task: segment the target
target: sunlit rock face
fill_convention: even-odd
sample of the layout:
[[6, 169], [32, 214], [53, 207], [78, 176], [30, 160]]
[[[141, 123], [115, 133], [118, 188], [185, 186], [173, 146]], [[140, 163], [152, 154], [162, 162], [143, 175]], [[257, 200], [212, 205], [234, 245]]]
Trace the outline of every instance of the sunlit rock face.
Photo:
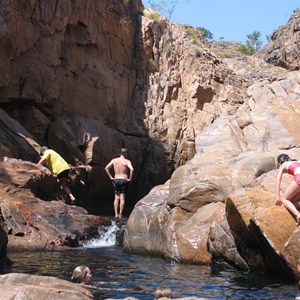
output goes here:
[[[124, 236], [124, 247], [126, 251], [161, 255], [172, 260], [189, 263], [210, 263], [218, 262], [244, 270], [263, 267], [295, 277], [295, 247], [299, 238], [295, 222], [283, 207], [274, 207], [274, 186], [277, 154], [285, 152], [299, 159], [299, 80], [297, 47], [288, 47], [285, 57], [262, 52], [261, 56], [247, 57], [236, 51], [238, 45], [233, 43], [205, 41], [199, 31], [189, 26], [178, 25], [148, 9], [144, 10], [140, 1], [78, 1], [44, 2], [11, 0], [1, 7], [0, 58], [3, 67], [0, 76], [0, 166], [3, 195], [0, 202], [5, 218], [3, 227], [9, 236], [9, 247], [23, 248], [33, 236], [33, 247], [64, 246], [69, 242], [75, 244], [78, 236], [98, 220], [92, 219], [82, 225], [77, 218], [87, 218], [87, 211], [79, 207], [69, 208], [54, 176], [35, 165], [39, 158], [39, 146], [45, 144], [57, 151], [73, 166], [71, 187], [80, 206], [102, 213], [112, 212], [114, 197], [111, 184], [104, 171], [105, 166], [118, 152], [121, 147], [127, 147], [136, 172], [126, 200], [127, 215], [135, 207], [130, 216]], [[292, 46], [289, 37], [298, 42], [297, 18], [293, 17], [283, 28], [282, 34]], [[52, 215], [46, 224], [38, 224], [40, 210]], [[60, 217], [59, 229], [51, 227], [50, 223]], [[10, 217], [17, 220], [14, 228], [8, 228]], [[37, 234], [39, 226], [45, 230], [45, 236]], [[65, 231], [64, 224], [70, 224], [70, 231]], [[74, 227], [79, 232], [72, 236]], [[265, 62], [274, 62], [277, 67]]]
[[[122, 146], [128, 147], [138, 172], [141, 164], [139, 160], [135, 162], [135, 157], [140, 157], [145, 146], [149, 142], [147, 132], [137, 133], [134, 128], [132, 114], [128, 114], [136, 84], [136, 72], [135, 47], [136, 33], [139, 29], [138, 18], [142, 11], [141, 1], [130, 1], [126, 4], [122, 1], [64, 1], [59, 3], [30, 1], [22, 2], [12, 0], [1, 6], [1, 42], [0, 59], [3, 64], [0, 81], [0, 106], [4, 109], [0, 135], [2, 155], [37, 162], [39, 145], [46, 144], [60, 153], [71, 165], [85, 165], [90, 164], [93, 168], [91, 175], [92, 202], [100, 207], [99, 200], [101, 194], [103, 208], [109, 201], [108, 196], [112, 197], [111, 186], [104, 174], [104, 167], [118, 152]], [[135, 135], [138, 141], [133, 142]], [[166, 171], [163, 177], [167, 176]]]
[[[191, 32], [188, 28], [175, 24], [149, 10], [144, 10], [140, 1], [119, 2], [113, 1], [65, 1], [56, 5], [52, 3], [21, 2], [12, 0], [0, 8], [4, 14], [0, 58], [3, 63], [3, 71], [0, 75], [0, 104], [5, 124], [1, 124], [0, 145], [2, 155], [37, 162], [39, 145], [46, 144], [58, 152], [72, 165], [89, 165], [89, 196], [84, 199], [87, 207], [99, 207], [104, 211], [112, 206], [112, 187], [103, 169], [112, 158], [118, 155], [120, 147], [127, 146], [136, 174], [130, 188], [127, 201], [128, 209], [155, 185], [165, 182], [177, 167], [184, 164], [195, 155], [195, 136], [224, 110], [232, 110], [240, 103], [244, 90], [245, 80], [226, 68], [224, 64], [212, 51], [199, 32]], [[81, 187], [75, 187], [79, 198]]]
[[57, 278], [46, 276], [28, 275], [26, 274], [14, 273], [11, 274], [3, 275], [0, 280], [1, 294], [1, 299], [16, 299], [20, 297], [29, 297], [33, 300], [44, 299], [55, 299], [60, 300], [64, 299], [77, 300], [82, 300], [95, 299], [91, 292], [82, 286], [78, 284], [72, 283], [68, 281]]
[[261, 51], [257, 53], [257, 56], [263, 57], [266, 62], [271, 63], [275, 65], [283, 67], [289, 70], [299, 70], [300, 66], [300, 9], [296, 9], [293, 14], [290, 18], [287, 23], [278, 28], [271, 36], [271, 40]]
[[110, 226], [111, 222], [109, 219], [99, 216], [89, 215], [87, 211], [79, 206], [69, 205], [64, 202], [63, 194], [58, 183], [56, 178], [48, 171], [44, 168], [30, 162], [20, 161], [11, 158], [7, 158], [0, 162], [1, 177], [0, 178], [0, 201], [1, 225], [7, 235], [8, 243], [5, 244], [5, 236], [1, 237], [1, 243], [4, 253], [7, 248], [14, 251], [27, 250], [50, 250], [67, 249], [81, 245], [83, 240], [89, 237], [94, 237], [94, 233], [100, 225]]
[[[170, 179], [165, 185], [156, 188], [147, 196], [138, 202], [129, 219], [124, 240], [124, 250], [132, 253], [139, 252], [162, 255], [172, 260], [182, 262], [208, 264], [218, 262], [243, 270], [262, 268], [290, 277], [298, 278], [296, 267], [299, 251], [294, 249], [299, 241], [298, 228], [294, 219], [284, 207], [275, 207], [275, 198], [276, 158], [282, 152], [289, 153], [291, 157], [300, 157], [298, 146], [300, 139], [299, 132], [296, 128], [300, 119], [297, 113], [299, 103], [300, 72], [292, 72], [271, 81], [267, 80], [257, 82], [249, 87], [243, 103], [236, 111], [234, 115], [222, 115], [196, 137], [196, 155], [186, 164], [175, 170]], [[288, 175], [283, 177], [282, 189], [286, 188], [292, 177]], [[136, 227], [137, 220], [142, 227], [142, 231]], [[142, 247], [142, 241], [147, 242]]]
[[[144, 10], [140, 1], [119, 2], [113, 1], [65, 1], [56, 5], [52, 3], [19, 2], [11, 0], [3, 7], [3, 31], [0, 38], [3, 45], [0, 55], [4, 70], [0, 75], [0, 94], [1, 118], [5, 119], [5, 125], [1, 123], [0, 144], [2, 155], [37, 162], [39, 145], [46, 144], [58, 152], [72, 165], [90, 165], [86, 183], [89, 189], [84, 200], [86, 207], [100, 208], [103, 212], [110, 208], [113, 197], [111, 185], [103, 169], [110, 160], [119, 154], [119, 149], [124, 146], [129, 149], [129, 156], [133, 163], [136, 174], [129, 190], [126, 208], [130, 208], [154, 186], [165, 182], [176, 168], [184, 164], [196, 154], [195, 140], [197, 135], [210, 124], [224, 114], [232, 115], [243, 102], [246, 88], [251, 80], [278, 74], [279, 70], [263, 67], [262, 62], [237, 54], [235, 46], [206, 42], [198, 31], [187, 26], [178, 25], [150, 10]], [[78, 198], [82, 198], [81, 186], [74, 186]]]

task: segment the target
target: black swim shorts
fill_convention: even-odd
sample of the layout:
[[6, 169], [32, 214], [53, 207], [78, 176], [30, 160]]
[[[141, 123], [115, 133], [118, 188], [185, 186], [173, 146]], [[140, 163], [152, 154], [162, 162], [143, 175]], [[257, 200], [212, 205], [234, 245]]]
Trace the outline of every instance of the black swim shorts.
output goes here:
[[59, 179], [68, 178], [69, 172], [70, 169], [67, 169], [61, 172], [62, 173], [57, 174], [57, 178]]
[[114, 188], [114, 192], [116, 195], [125, 194], [126, 194], [128, 187], [128, 182], [129, 184], [128, 180], [124, 179], [114, 179], [113, 184]]

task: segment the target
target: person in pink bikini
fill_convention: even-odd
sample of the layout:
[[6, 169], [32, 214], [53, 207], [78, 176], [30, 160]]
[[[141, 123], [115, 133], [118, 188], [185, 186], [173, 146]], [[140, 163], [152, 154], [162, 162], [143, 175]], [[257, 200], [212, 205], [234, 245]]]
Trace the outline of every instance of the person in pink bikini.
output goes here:
[[[279, 206], [283, 204], [288, 211], [293, 215], [296, 220], [298, 226], [300, 223], [300, 210], [299, 212], [300, 206], [300, 161], [295, 160], [290, 158], [287, 154], [280, 154], [277, 160], [279, 165], [280, 165], [276, 180], [276, 186], [275, 190], [276, 196], [276, 200], [275, 205]], [[289, 184], [282, 197], [280, 197], [280, 187], [283, 173], [287, 173], [294, 176], [294, 180]]]

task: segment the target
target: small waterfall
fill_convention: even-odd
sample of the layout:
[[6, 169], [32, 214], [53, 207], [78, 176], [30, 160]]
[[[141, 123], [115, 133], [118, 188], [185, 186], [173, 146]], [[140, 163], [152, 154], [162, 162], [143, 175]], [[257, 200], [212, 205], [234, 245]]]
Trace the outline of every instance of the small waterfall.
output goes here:
[[112, 225], [108, 227], [104, 226], [99, 226], [98, 229], [99, 237], [88, 240], [83, 243], [83, 248], [94, 248], [105, 247], [114, 246], [116, 243], [116, 233], [118, 229], [118, 227], [115, 221], [112, 221]]

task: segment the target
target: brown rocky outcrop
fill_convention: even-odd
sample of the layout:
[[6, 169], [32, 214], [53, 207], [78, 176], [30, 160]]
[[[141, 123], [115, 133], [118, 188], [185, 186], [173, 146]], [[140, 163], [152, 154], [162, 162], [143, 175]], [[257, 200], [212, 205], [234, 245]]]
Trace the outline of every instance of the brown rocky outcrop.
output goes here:
[[[122, 1], [79, 1], [47, 2], [8, 0], [0, 8], [1, 17], [0, 52], [0, 60], [3, 67], [0, 76], [0, 106], [14, 119], [1, 118], [1, 155], [36, 162], [38, 146], [45, 143], [56, 150], [72, 165], [90, 164], [94, 168], [91, 172], [90, 186], [93, 191], [89, 196], [96, 204], [101, 190], [103, 191], [102, 208], [106, 202], [111, 207], [109, 199], [112, 195], [110, 182], [105, 176], [103, 169], [106, 163], [114, 156], [118, 154], [118, 149], [123, 145], [128, 146], [134, 161], [147, 142], [147, 134], [142, 135], [127, 127], [133, 122], [126, 116], [136, 82], [136, 73], [134, 60], [136, 20], [142, 9], [142, 3], [137, 0], [126, 3]], [[130, 146], [133, 136], [140, 136], [139, 147]]]
[[0, 225], [0, 274], [3, 274], [11, 272], [12, 270], [11, 268], [12, 262], [9, 258], [7, 254], [7, 250], [8, 238], [6, 233], [4, 229]]
[[[299, 100], [298, 93], [300, 72], [291, 72], [284, 76], [278, 76], [276, 80], [266, 80], [258, 82], [248, 88], [247, 96], [234, 115], [222, 115], [196, 137], [196, 156], [185, 165], [175, 170], [170, 180], [161, 187], [163, 193], [157, 188], [137, 204], [128, 221], [124, 239], [124, 249], [129, 252], [141, 252], [162, 255], [170, 259], [183, 262], [211, 263], [215, 261], [228, 264], [240, 269], [252, 269], [264, 267], [274, 272], [297, 278], [296, 267], [299, 251], [295, 248], [299, 241], [297, 224], [284, 207], [274, 207], [275, 198], [274, 191], [276, 160], [278, 154], [285, 151], [293, 157], [299, 157], [300, 153], [298, 148], [300, 137], [295, 126], [300, 120], [297, 110]], [[291, 179], [287, 176], [282, 186], [283, 189]], [[135, 220], [139, 220], [140, 228], [136, 228]], [[160, 224], [153, 228], [151, 224]], [[144, 246], [141, 241], [147, 241]]]
[[[129, 192], [127, 206], [131, 206], [154, 186], [164, 182], [169, 178], [174, 169], [191, 159], [195, 153], [195, 136], [224, 109], [232, 109], [237, 106], [243, 92], [244, 80], [227, 69], [196, 30], [175, 24], [149, 10], [143, 12], [140, 1], [121, 2], [66, 1], [55, 6], [51, 3], [45, 2], [10, 0], [1, 9], [4, 30], [0, 37], [2, 47], [0, 56], [4, 66], [0, 81], [0, 99], [1, 113], [5, 122], [1, 123], [0, 146], [4, 156], [37, 162], [38, 146], [45, 143], [58, 152], [72, 165], [90, 165], [88, 177], [89, 192], [86, 203], [86, 207], [97, 206], [101, 197], [101, 209], [111, 208], [112, 188], [103, 168], [112, 157], [118, 155], [118, 149], [124, 146], [128, 148], [136, 173]], [[215, 110], [209, 103], [219, 103], [219, 98], [230, 105], [226, 108], [221, 105]], [[76, 185], [74, 189], [79, 192], [81, 187]]]
[[[50, 250], [78, 246], [80, 241], [91, 235], [94, 228], [103, 225], [109, 226], [111, 221], [105, 218], [91, 215], [84, 209], [78, 206], [71, 206], [64, 203], [61, 190], [55, 177], [45, 168], [29, 162], [7, 158], [0, 162], [1, 179], [0, 180], [0, 202], [1, 224], [8, 236], [8, 246], [10, 250], [32, 250], [43, 249]], [[61, 195], [61, 200], [54, 198], [54, 195]], [[45, 200], [40, 200], [39, 196]]]
[[[75, 169], [74, 191], [80, 205], [104, 209], [112, 208], [112, 190], [103, 168], [121, 146], [128, 148], [136, 173], [128, 198], [127, 208], [135, 204], [135, 200], [145, 195], [136, 205], [128, 221], [124, 239], [125, 251], [161, 255], [177, 261], [192, 263], [224, 263], [244, 270], [263, 267], [295, 277], [295, 265], [300, 253], [294, 250], [300, 238], [294, 221], [283, 207], [274, 207], [274, 171], [276, 167], [276, 156], [283, 151], [299, 158], [299, 71], [289, 72], [285, 69], [298, 70], [297, 47], [289, 47], [288, 55], [274, 59], [276, 66], [270, 66], [257, 57], [248, 58], [235, 52], [230, 58], [226, 53], [226, 43], [207, 43], [195, 28], [175, 24], [151, 10], [144, 10], [140, 1], [113, 1], [69, 0], [60, 2], [7, 0], [1, 7], [0, 58], [4, 69], [0, 76], [0, 118], [1, 181], [2, 187], [0, 207], [3, 226], [9, 237], [9, 247], [17, 249], [63, 247], [76, 242], [89, 226], [99, 224], [99, 217], [89, 216], [83, 208], [66, 205], [63, 201], [53, 201], [61, 198], [54, 176], [30, 162], [37, 162], [39, 145], [46, 144], [60, 153]], [[284, 27], [288, 33], [295, 20]], [[80, 186], [81, 176], [85, 177], [85, 187]], [[277, 221], [283, 215], [284, 221]]]
[[271, 37], [271, 41], [260, 51], [256, 55], [263, 58], [266, 62], [285, 68], [289, 70], [299, 70], [300, 66], [300, 14], [300, 9], [296, 9], [286, 24], [283, 25], [273, 33]]
[[30, 275], [15, 273], [0, 276], [0, 287], [1, 291], [0, 298], [1, 300], [14, 299], [27, 299], [28, 296], [31, 300], [45, 299], [54, 299], [83, 300], [94, 299], [93, 294], [80, 285], [69, 282], [65, 280], [60, 279], [47, 276], [42, 276]]
[[127, 3], [111, 1], [102, 2], [66, 1], [55, 6], [51, 3], [11, 0], [1, 10], [4, 30], [1, 34], [1, 59], [4, 72], [0, 74], [0, 96], [1, 116], [0, 147], [3, 156], [13, 157], [34, 162], [38, 160], [37, 152], [40, 144], [45, 144], [58, 151], [71, 165], [89, 165], [85, 193], [81, 193], [82, 186], [75, 184], [73, 188], [78, 199], [84, 198], [85, 207], [99, 207], [101, 197], [101, 210], [111, 210], [112, 188], [103, 168], [112, 157], [118, 155], [118, 150], [122, 145], [128, 148], [136, 171], [136, 175], [129, 191], [127, 207], [131, 207], [155, 185], [165, 182], [176, 168], [192, 158], [195, 153], [195, 137], [208, 125], [224, 113], [233, 113], [242, 102], [245, 89], [253, 80], [276, 74], [275, 70], [241, 55], [228, 58], [227, 50], [219, 51], [224, 45], [208, 44], [196, 29], [176, 24], [150, 10], [144, 10], [142, 16], [142, 5], [138, 0]]

